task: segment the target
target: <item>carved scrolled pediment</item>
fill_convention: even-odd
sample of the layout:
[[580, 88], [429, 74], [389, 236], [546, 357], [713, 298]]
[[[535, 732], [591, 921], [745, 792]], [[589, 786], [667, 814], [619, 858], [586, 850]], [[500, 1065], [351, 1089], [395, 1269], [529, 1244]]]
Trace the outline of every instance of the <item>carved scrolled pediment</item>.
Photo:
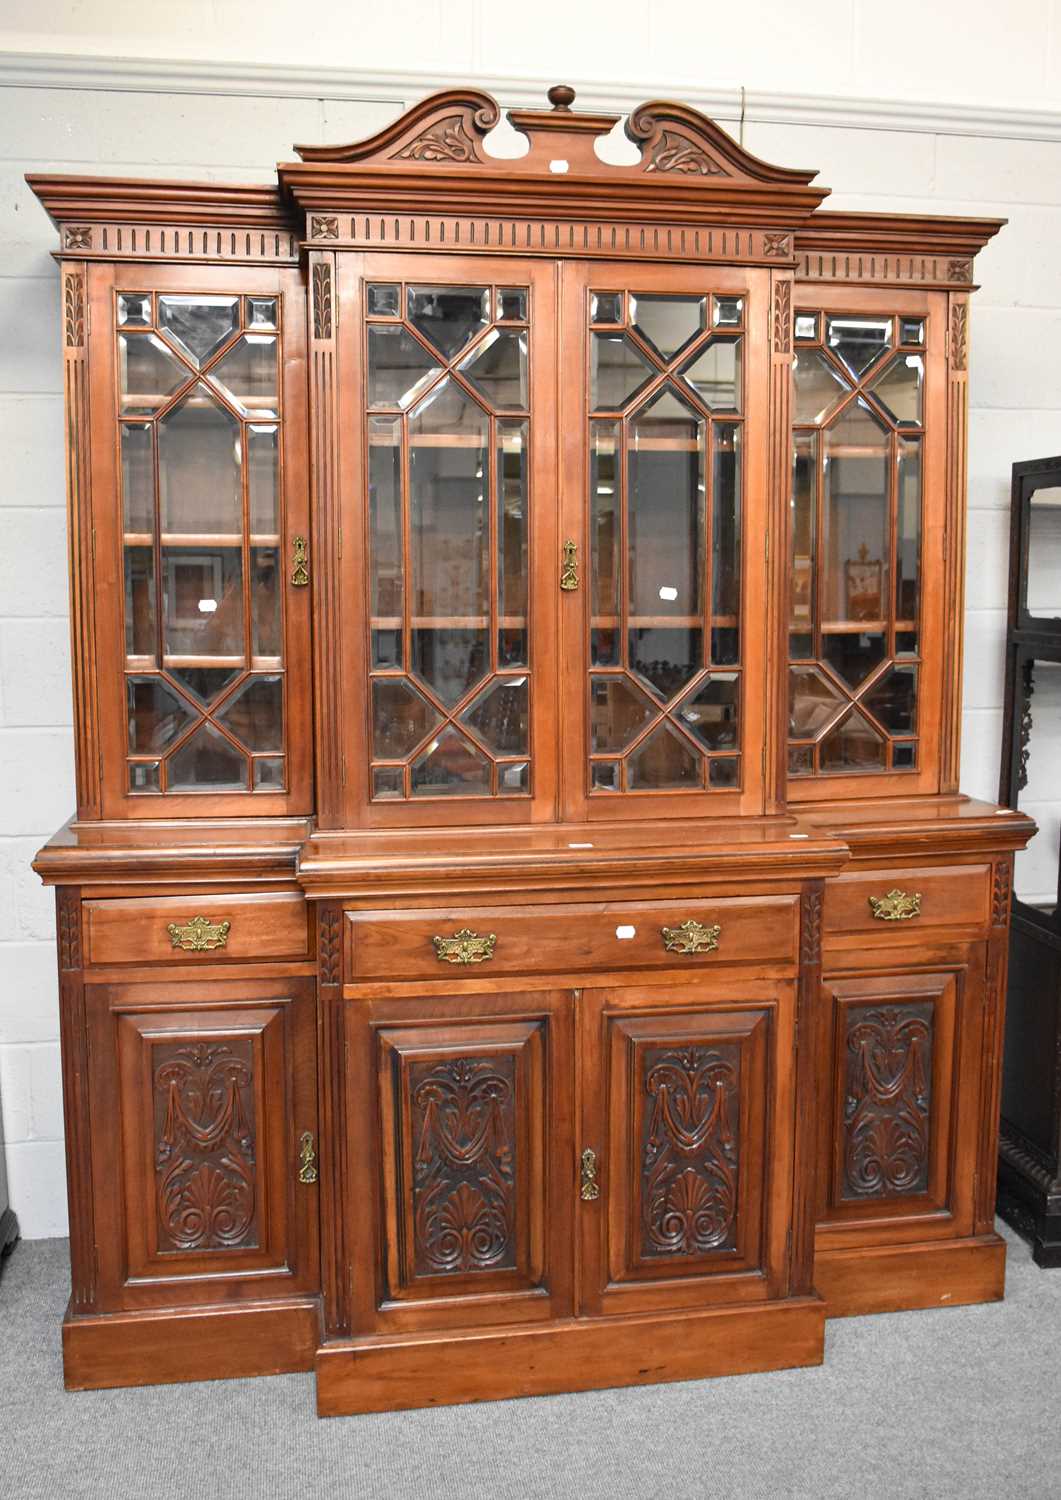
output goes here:
[[782, 185], [807, 185], [817, 174], [815, 170], [782, 168], [762, 161], [748, 152], [711, 119], [690, 107], [667, 101], [648, 101], [630, 114], [625, 127], [628, 138], [642, 149], [641, 171], [658, 175], [677, 174], [693, 177], [719, 177], [754, 183]]
[[501, 119], [500, 107], [490, 94], [470, 88], [440, 91], [423, 99], [382, 130], [362, 141], [342, 146], [295, 146], [296, 154], [306, 163], [352, 164], [366, 162], [377, 164], [387, 161], [415, 163], [475, 163], [484, 161], [481, 140]]

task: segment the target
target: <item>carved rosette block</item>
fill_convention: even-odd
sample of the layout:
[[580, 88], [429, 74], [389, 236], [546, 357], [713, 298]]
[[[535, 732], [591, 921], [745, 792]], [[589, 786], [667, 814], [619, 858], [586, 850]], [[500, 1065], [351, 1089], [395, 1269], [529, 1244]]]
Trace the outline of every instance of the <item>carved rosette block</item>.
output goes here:
[[841, 1198], [847, 1200], [923, 1194], [928, 1186], [933, 1007], [925, 1002], [892, 1006], [852, 1006], [846, 1016], [846, 1062], [843, 1158]]
[[414, 1261], [416, 1275], [471, 1273], [513, 1268], [516, 1264], [515, 1223], [515, 1177], [517, 1166], [515, 1099], [516, 1060], [513, 1056], [465, 1057], [415, 1064], [409, 1070], [414, 1180], [412, 1189]]
[[160, 1249], [186, 1252], [257, 1247], [256, 1214], [255, 1129], [253, 1090], [253, 1044], [249, 1039], [213, 1044], [156, 1044], [153, 1048], [156, 1198]]
[[733, 1246], [739, 1193], [739, 1050], [735, 1045], [645, 1048], [641, 1061], [641, 1085], [644, 1097], [641, 1155], [641, 1254], [646, 1257], [696, 1256]]

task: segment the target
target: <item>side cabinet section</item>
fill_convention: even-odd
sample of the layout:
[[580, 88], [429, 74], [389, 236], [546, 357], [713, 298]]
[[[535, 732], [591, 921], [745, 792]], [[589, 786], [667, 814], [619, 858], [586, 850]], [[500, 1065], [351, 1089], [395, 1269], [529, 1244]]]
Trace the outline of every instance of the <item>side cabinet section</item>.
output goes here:
[[296, 979], [86, 985], [86, 1007], [91, 1061], [92, 1159], [101, 1311], [122, 1311], [293, 1296], [319, 1288], [318, 1215], [316, 1177], [317, 1110], [313, 981]]
[[351, 1000], [347, 1013], [350, 1143], [346, 1208], [353, 1266], [351, 1296], [354, 1334], [544, 1320], [571, 1313], [571, 1242], [575, 1177], [571, 1140], [572, 1028], [570, 995], [539, 992], [389, 1001]]

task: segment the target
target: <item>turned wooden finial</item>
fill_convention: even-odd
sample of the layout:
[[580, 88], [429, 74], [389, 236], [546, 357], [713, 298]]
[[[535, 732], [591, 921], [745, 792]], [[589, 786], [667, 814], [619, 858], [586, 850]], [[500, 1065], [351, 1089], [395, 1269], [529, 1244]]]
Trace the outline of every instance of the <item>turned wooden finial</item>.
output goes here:
[[558, 84], [553, 86], [548, 90], [547, 97], [554, 110], [569, 111], [575, 98], [575, 90], [568, 85]]

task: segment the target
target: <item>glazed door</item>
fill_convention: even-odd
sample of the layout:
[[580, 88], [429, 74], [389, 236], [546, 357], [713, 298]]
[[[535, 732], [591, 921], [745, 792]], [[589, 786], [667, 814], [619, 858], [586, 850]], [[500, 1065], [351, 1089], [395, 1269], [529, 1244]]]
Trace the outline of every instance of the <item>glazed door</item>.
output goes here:
[[86, 998], [92, 1067], [89, 1081], [94, 1214], [102, 1311], [290, 1295], [319, 1289], [315, 1009], [312, 979], [87, 985]]
[[100, 756], [103, 816], [135, 818], [306, 813], [312, 808], [309, 625], [310, 572], [306, 446], [305, 299], [299, 273], [288, 269], [98, 265], [89, 268], [91, 456]]
[[793, 1095], [791, 1070], [794, 987], [790, 982], [746, 982], [721, 988], [694, 982], [678, 988], [582, 991], [583, 1106], [581, 1140], [582, 1311], [612, 1314], [765, 1299], [785, 1292], [786, 1233], [791, 1222]]
[[346, 1208], [353, 1272], [350, 1289], [354, 1334], [545, 1320], [571, 1314], [574, 1183], [571, 996], [540, 992], [349, 1003], [347, 1013], [350, 1142]]
[[340, 434], [346, 513], [346, 691], [351, 708], [344, 725], [348, 818], [375, 826], [526, 822], [555, 816], [555, 625], [558, 578], [555, 563], [555, 272], [549, 264], [463, 256], [339, 256]]
[[768, 349], [763, 335], [769, 277], [766, 271], [573, 263], [563, 267], [563, 332], [562, 711], [564, 808], [571, 819], [653, 818], [762, 812], [765, 751], [766, 488]]

